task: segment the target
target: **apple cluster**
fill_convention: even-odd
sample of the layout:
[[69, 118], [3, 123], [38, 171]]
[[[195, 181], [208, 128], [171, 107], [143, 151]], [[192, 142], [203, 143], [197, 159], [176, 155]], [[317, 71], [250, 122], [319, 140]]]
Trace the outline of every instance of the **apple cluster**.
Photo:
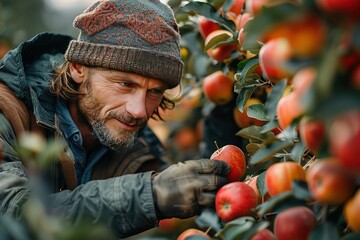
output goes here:
[[360, 238], [360, 146], [360, 43], [358, 39], [360, 2], [356, 0], [337, 1], [333, 0], [228, 0], [212, 2], [194, 1], [184, 4], [179, 15], [188, 13], [188, 18], [182, 18], [184, 29], [193, 23], [192, 34], [183, 33], [183, 48], [188, 51], [184, 61], [186, 66], [184, 81], [189, 86], [200, 86], [207, 103], [202, 102], [205, 110], [211, 104], [217, 107], [226, 106], [236, 97], [236, 105], [231, 113], [240, 130], [233, 135], [249, 140], [245, 150], [231, 145], [223, 146], [214, 152], [210, 159], [226, 161], [230, 166], [229, 183], [217, 192], [215, 205], [216, 215], [223, 223], [213, 236], [208, 231], [206, 238], [227, 239], [307, 239], [317, 236], [349, 237]]

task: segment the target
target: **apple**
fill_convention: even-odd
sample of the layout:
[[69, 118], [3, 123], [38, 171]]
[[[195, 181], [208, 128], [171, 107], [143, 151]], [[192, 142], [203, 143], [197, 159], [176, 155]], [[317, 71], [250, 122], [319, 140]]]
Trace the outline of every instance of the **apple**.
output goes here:
[[334, 13], [341, 14], [345, 16], [348, 15], [356, 17], [360, 11], [360, 2], [357, 0], [344, 0], [340, 1], [336, 0], [317, 0], [315, 1], [319, 8], [328, 13]]
[[223, 105], [228, 103], [232, 100], [234, 93], [234, 80], [220, 70], [219, 70], [212, 73], [204, 78], [202, 84], [203, 92], [206, 98], [210, 101], [217, 105]]
[[[214, 48], [210, 48], [206, 51], [210, 58], [219, 62], [223, 62], [225, 59], [229, 58], [232, 52], [236, 50], [237, 50], [238, 46], [235, 42], [230, 42], [232, 43], [227, 43], [216, 47]], [[233, 37], [232, 33], [230, 31], [221, 29], [220, 30], [216, 30], [210, 33], [205, 39], [205, 46], [207, 46], [210, 41], [216, 37], [218, 37], [225, 34], [229, 36], [229, 37]]]
[[360, 208], [360, 189], [358, 189], [353, 197], [346, 202], [344, 207], [343, 210], [344, 215], [345, 219], [349, 226], [351, 230], [359, 234], [360, 234], [360, 214], [359, 216]]
[[326, 133], [326, 129], [325, 124], [322, 120], [317, 119], [313, 119], [307, 116], [306, 116], [302, 118], [301, 119], [298, 126], [299, 126], [299, 132], [300, 138], [301, 140], [308, 149], [314, 153], [317, 153], [320, 148], [324, 142]]
[[216, 30], [220, 30], [220, 25], [217, 23], [210, 20], [204, 16], [199, 16], [198, 21], [197, 23], [199, 32], [203, 38], [204, 39], [212, 32]]
[[353, 110], [347, 111], [335, 117], [335, 118], [330, 127], [329, 134], [329, 139], [330, 151], [338, 160], [344, 167], [355, 173], [360, 173], [360, 158], [359, 160], [360, 152], [359, 142], [360, 140], [360, 110], [357, 109]]
[[306, 180], [308, 184], [309, 190], [314, 198], [318, 201], [322, 203], [330, 204], [335, 205], [339, 205], [343, 203], [350, 198], [353, 194], [356, 186], [355, 181], [348, 173], [340, 164], [336, 159], [330, 158], [328, 159], [319, 159], [312, 165], [306, 170]]
[[265, 78], [274, 84], [283, 79], [291, 77], [293, 73], [286, 66], [287, 62], [291, 59], [292, 55], [292, 50], [290, 45], [288, 41], [284, 38], [280, 38], [276, 39], [273, 39], [265, 43], [261, 48], [259, 52], [259, 62], [261, 70]]
[[316, 216], [312, 210], [307, 207], [303, 206], [295, 206], [297, 207], [292, 207], [284, 210], [277, 214], [274, 221], [274, 233], [277, 240], [307, 240], [312, 231], [317, 225], [317, 221]]
[[218, 149], [214, 152], [212, 154], [209, 159], [216, 160], [220, 160], [224, 161], [228, 164], [230, 168], [230, 173], [229, 171], [228, 178], [229, 182], [240, 181], [246, 170], [246, 157], [244, 153], [238, 146], [230, 144], [228, 144]]
[[220, 219], [226, 222], [230, 221], [243, 216], [253, 216], [253, 210], [257, 205], [257, 199], [255, 191], [248, 185], [246, 183], [237, 181], [239, 182], [231, 182], [221, 187], [216, 194], [215, 199], [215, 206], [216, 212]]
[[284, 21], [278, 24], [271, 28], [263, 35], [261, 39], [265, 43], [274, 39], [285, 38], [289, 44], [289, 45], [292, 50], [292, 54], [297, 57], [304, 58], [312, 57], [318, 54], [322, 49], [326, 40], [327, 36], [327, 31], [325, 23], [322, 18], [312, 14], [303, 14], [298, 17], [288, 21]]
[[316, 78], [317, 74], [317, 73], [316, 69], [312, 67], [306, 67], [301, 69], [296, 72], [291, 80], [291, 86], [294, 93], [300, 96], [304, 96], [305, 92], [309, 90]]
[[177, 148], [181, 149], [182, 150], [195, 149], [198, 145], [199, 141], [198, 141], [195, 129], [187, 126], [184, 126], [180, 128], [174, 133], [173, 140]]
[[279, 162], [271, 165], [267, 170], [265, 176], [265, 182], [269, 195], [272, 197], [281, 193], [292, 190], [292, 182], [295, 180], [306, 181], [305, 172], [303, 168], [299, 163], [295, 162]]
[[238, 16], [242, 11], [244, 7], [245, 0], [233, 0], [233, 3], [228, 10], [227, 13], [231, 12], [232, 13], [236, 16]]
[[199, 236], [204, 237], [201, 239], [211, 239], [211, 237], [205, 232], [199, 229], [193, 228], [189, 228], [182, 232], [177, 238], [177, 240], [185, 240], [189, 237], [194, 236]]
[[255, 16], [259, 14], [261, 11], [263, 6], [267, 6], [272, 1], [268, 0], [246, 0], [245, 3], [245, 11], [249, 13], [250, 13]]
[[252, 125], [261, 126], [265, 124], [267, 122], [259, 120], [255, 118], [248, 116], [247, 111], [248, 107], [255, 104], [261, 104], [262, 102], [257, 98], [250, 98], [246, 103], [244, 107], [244, 111], [242, 112], [236, 107], [234, 108], [233, 113], [233, 117], [235, 122], [239, 128], [244, 128], [248, 127]]
[[293, 121], [297, 118], [301, 116], [304, 112], [305, 111], [300, 98], [295, 92], [292, 92], [287, 95], [281, 97], [277, 105], [276, 110], [277, 118], [279, 125], [279, 126], [283, 131], [286, 127], [290, 126]]
[[263, 229], [261, 230], [260, 230], [253, 235], [250, 239], [251, 240], [276, 240], [275, 237], [274, 233], [268, 229]]
[[260, 203], [261, 203], [270, 199], [270, 196], [267, 192], [264, 197], [261, 196], [258, 189], [257, 185], [257, 181], [258, 175], [254, 175], [256, 176], [251, 177], [243, 182], [247, 184], [255, 191], [257, 198], [257, 202]]

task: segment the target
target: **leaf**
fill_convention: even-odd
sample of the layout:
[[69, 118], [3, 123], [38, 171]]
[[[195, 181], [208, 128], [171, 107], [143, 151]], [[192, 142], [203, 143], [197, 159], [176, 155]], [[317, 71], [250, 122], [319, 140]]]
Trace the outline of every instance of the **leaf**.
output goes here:
[[269, 213], [270, 213], [273, 208], [279, 203], [284, 201], [290, 198], [291, 197], [293, 197], [293, 193], [290, 191], [286, 192], [284, 192], [274, 196], [269, 199], [265, 202], [257, 206], [255, 210], [256, 211], [258, 216], [262, 217], [264, 214]]
[[297, 199], [304, 200], [312, 199], [313, 197], [310, 192], [308, 188], [308, 186], [306, 182], [305, 181], [295, 180], [292, 183], [292, 191]]
[[241, 217], [236, 219], [225, 224], [224, 228], [215, 234], [215, 236], [223, 236], [222, 240], [230, 240], [237, 239], [254, 225], [255, 221], [255, 219], [251, 217]]
[[[239, 80], [235, 82], [234, 87], [234, 92], [239, 93], [242, 89], [247, 87], [250, 88], [255, 87], [263, 85], [259, 83], [258, 79], [254, 78], [246, 78], [241, 80]], [[244, 104], [245, 105], [246, 101]]]
[[226, 28], [233, 33], [234, 33], [236, 28], [234, 22], [223, 17], [221, 14], [215, 7], [208, 3], [202, 2], [190, 2], [182, 7], [181, 9], [185, 12], [194, 13], [201, 15], [209, 19], [222, 25]]
[[247, 152], [250, 156], [254, 154], [255, 152], [264, 147], [264, 145], [263, 144], [255, 143], [250, 143], [246, 145], [246, 148]]
[[243, 61], [238, 64], [238, 68], [242, 66], [242, 62], [246, 62], [246, 63], [242, 69], [240, 69], [240, 77], [239, 82], [244, 81], [244, 79], [248, 78], [249, 74], [253, 73], [253, 72], [259, 65], [259, 59], [256, 57], [249, 59]]
[[290, 153], [291, 156], [293, 156], [293, 160], [297, 162], [301, 162], [302, 159], [304, 155], [306, 148], [306, 146], [301, 142], [297, 142], [292, 149]]
[[265, 171], [260, 174], [259, 174], [257, 178], [256, 185], [260, 195], [263, 197], [265, 196], [267, 192], [267, 188], [265, 183], [265, 179], [266, 171]]
[[236, 133], [236, 136], [239, 136], [248, 139], [252, 142], [262, 143], [265, 140], [274, 136], [275, 135], [271, 132], [262, 133], [260, 132], [261, 128], [262, 127], [258, 126], [253, 125], [246, 128], [244, 128], [240, 130]]
[[275, 119], [270, 119], [269, 121], [262, 126], [260, 131], [261, 133], [265, 133], [271, 131], [273, 129], [277, 128], [278, 126], [279, 125], [277, 120]]
[[221, 225], [220, 220], [216, 212], [213, 208], [205, 208], [197, 218], [196, 216], [195, 223], [201, 228], [207, 228], [211, 227], [214, 231], [218, 231], [220, 230], [222, 226]]
[[257, 164], [266, 161], [270, 159], [277, 153], [288, 147], [293, 145], [293, 141], [285, 140], [284, 141], [280, 141], [274, 142], [264, 148], [263, 148], [258, 151], [252, 156], [251, 157], [249, 161], [250, 164]]
[[[253, 226], [247, 231], [244, 234], [239, 240], [247, 240], [251, 238], [255, 233], [268, 227], [271, 224], [267, 221], [260, 221]], [[236, 239], [238, 239], [237, 237]]]
[[339, 234], [337, 230], [336, 225], [330, 222], [326, 222], [324, 223], [319, 223], [311, 233], [309, 237], [309, 240], [336, 240], [340, 239]]
[[360, 238], [360, 234], [352, 233], [348, 233], [350, 234], [346, 234], [343, 238], [342, 236], [341, 240], [359, 240]]
[[206, 45], [204, 49], [206, 51], [212, 48], [216, 48], [223, 45], [234, 43], [236, 43], [236, 39], [235, 41], [234, 38], [225, 33], [221, 34], [220, 34], [212, 38]]
[[267, 97], [264, 108], [266, 116], [270, 119], [275, 119], [276, 115], [276, 108], [279, 101], [282, 96], [285, 89], [287, 85], [287, 81], [286, 79], [280, 81], [272, 87], [272, 88]]
[[241, 112], [243, 112], [245, 107], [246, 102], [250, 99], [252, 95], [255, 90], [259, 85], [257, 84], [250, 84], [252, 85], [248, 85], [245, 87], [241, 88], [237, 97], [236, 101], [236, 105]]
[[264, 109], [264, 104], [252, 104], [254, 105], [250, 105], [247, 110], [247, 115], [250, 117], [263, 121], [267, 121], [269, 120], [266, 115]]

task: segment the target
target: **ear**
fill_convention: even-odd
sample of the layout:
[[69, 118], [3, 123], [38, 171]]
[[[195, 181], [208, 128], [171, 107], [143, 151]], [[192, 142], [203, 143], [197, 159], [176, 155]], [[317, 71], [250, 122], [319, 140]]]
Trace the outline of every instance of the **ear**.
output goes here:
[[78, 63], [70, 62], [69, 69], [70, 69], [70, 73], [72, 77], [72, 78], [75, 82], [79, 84], [83, 82], [85, 80], [86, 76], [86, 67], [83, 65]]

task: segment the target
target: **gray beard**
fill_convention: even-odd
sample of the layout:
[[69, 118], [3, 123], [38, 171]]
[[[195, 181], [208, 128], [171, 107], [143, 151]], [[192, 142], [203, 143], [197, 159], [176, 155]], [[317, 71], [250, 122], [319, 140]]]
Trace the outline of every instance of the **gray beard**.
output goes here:
[[93, 134], [97, 137], [101, 144], [105, 145], [106, 146], [115, 151], [126, 151], [133, 147], [137, 138], [137, 132], [121, 131], [120, 136], [122, 137], [115, 137], [103, 123], [98, 121], [95, 121], [91, 123], [93, 130]]

